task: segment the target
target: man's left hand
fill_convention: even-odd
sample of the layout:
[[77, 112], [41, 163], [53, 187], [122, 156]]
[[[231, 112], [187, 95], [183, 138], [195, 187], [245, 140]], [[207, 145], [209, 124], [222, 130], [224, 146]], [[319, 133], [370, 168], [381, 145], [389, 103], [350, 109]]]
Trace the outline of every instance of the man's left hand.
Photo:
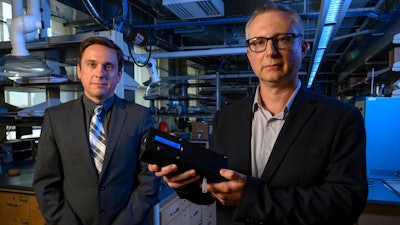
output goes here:
[[220, 169], [220, 175], [226, 178], [230, 181], [224, 182], [207, 184], [207, 191], [210, 192], [213, 197], [220, 201], [222, 205], [231, 206], [235, 206], [238, 202], [242, 195], [243, 190], [246, 182], [246, 177], [245, 175], [232, 170], [224, 169]]

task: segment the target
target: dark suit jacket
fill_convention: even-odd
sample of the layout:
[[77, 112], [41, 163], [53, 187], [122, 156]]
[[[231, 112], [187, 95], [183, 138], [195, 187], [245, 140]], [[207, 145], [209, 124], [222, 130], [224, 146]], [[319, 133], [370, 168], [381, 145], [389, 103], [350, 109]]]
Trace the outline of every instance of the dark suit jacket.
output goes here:
[[[247, 175], [247, 180], [243, 195], [236, 207], [225, 207], [217, 204], [217, 215], [218, 225], [247, 224], [291, 224], [295, 225], [308, 224], [339, 225], [353, 224], [361, 213], [366, 203], [368, 187], [366, 180], [366, 161], [365, 157], [366, 139], [364, 124], [362, 116], [358, 109], [350, 105], [322, 95], [318, 95], [303, 86], [294, 101], [284, 125], [277, 139], [261, 179], [251, 177], [251, 137], [252, 109], [253, 99], [247, 99], [227, 107], [216, 113], [213, 123], [213, 132], [211, 145], [212, 149], [226, 155], [228, 159], [228, 168]], [[194, 202], [204, 204], [210, 203], [211, 198], [200, 194], [198, 188], [178, 192], [181, 197], [190, 199]]]
[[153, 174], [147, 170], [147, 165], [137, 160], [139, 153], [141, 142], [149, 128], [153, 125], [149, 110], [137, 104], [116, 97], [110, 121], [103, 171], [98, 176], [90, 152], [88, 138], [84, 117], [84, 110], [82, 98], [46, 109], [38, 147], [38, 156], [35, 168], [33, 187], [43, 215], [49, 225], [55, 224], [72, 225], [78, 224], [93, 225], [103, 225], [114, 224], [118, 225], [137, 224], [143, 224], [146, 220], [148, 212], [157, 200], [159, 181]]

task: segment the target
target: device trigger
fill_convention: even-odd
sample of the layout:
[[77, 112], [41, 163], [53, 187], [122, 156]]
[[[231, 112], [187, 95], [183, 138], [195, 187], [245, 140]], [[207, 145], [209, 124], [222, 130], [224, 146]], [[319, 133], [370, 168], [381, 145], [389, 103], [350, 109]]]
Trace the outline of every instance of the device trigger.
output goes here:
[[207, 193], [207, 179], [204, 175], [202, 182], [202, 193]]

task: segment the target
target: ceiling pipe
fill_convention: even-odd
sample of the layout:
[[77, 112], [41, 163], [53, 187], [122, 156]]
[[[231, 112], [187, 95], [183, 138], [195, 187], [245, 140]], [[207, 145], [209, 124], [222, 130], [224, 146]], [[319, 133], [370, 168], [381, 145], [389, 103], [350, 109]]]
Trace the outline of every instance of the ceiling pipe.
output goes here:
[[365, 30], [359, 31], [345, 35], [335, 37], [333, 40], [333, 41], [337, 41], [343, 39], [345, 39], [351, 37], [358, 36], [360, 35], [373, 33], [374, 31], [370, 29]]
[[169, 23], [165, 23], [149, 25], [148, 24], [144, 25], [135, 25], [135, 28], [144, 29], [152, 28], [153, 29], [168, 29], [181, 27], [194, 26], [199, 26], [216, 25], [234, 23], [245, 23], [251, 18], [249, 17], [238, 17], [238, 18], [218, 19], [209, 20], [195, 21], [177, 22]]
[[[241, 23], [245, 24], [250, 19], [250, 15], [246, 17], [227, 18], [221, 19], [204, 20], [198, 21], [183, 21], [168, 23], [148, 24], [144, 24], [134, 25], [135, 28], [142, 29], [160, 29], [158, 30], [165, 29], [170, 29], [182, 27], [195, 26], [199, 26], [216, 25], [236, 23]], [[345, 17], [354, 17], [367, 16], [371, 16], [371, 14], [376, 14], [376, 12], [372, 10], [374, 8], [366, 8], [361, 10], [360, 9], [348, 10], [345, 15]], [[306, 19], [316, 19], [320, 17], [320, 13], [300, 13], [301, 18]], [[379, 14], [380, 18], [388, 16], [385, 14]]]
[[[152, 53], [151, 57], [156, 59], [165, 58], [192, 58], [206, 56], [215, 56], [236, 55], [242, 55], [246, 54], [247, 48], [248, 47], [241, 47], [233, 48], [230, 47], [226, 48], [218, 48], [202, 50], [185, 51], [165, 52], [152, 52]], [[141, 55], [144, 56], [146, 55]]]

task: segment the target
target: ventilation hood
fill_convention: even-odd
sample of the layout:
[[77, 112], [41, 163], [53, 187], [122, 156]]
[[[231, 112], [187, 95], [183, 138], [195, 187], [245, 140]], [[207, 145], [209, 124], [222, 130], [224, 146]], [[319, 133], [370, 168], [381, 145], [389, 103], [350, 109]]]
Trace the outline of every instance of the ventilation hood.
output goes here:
[[224, 3], [220, 0], [163, 0], [161, 3], [177, 16], [181, 19], [196, 19], [201, 18], [218, 17], [224, 15]]

